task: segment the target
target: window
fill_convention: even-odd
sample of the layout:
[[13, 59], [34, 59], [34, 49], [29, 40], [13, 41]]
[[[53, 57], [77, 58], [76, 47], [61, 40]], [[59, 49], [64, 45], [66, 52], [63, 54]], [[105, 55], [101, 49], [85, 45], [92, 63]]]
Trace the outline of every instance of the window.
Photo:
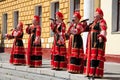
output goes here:
[[[51, 18], [55, 19], [56, 18], [55, 13], [59, 11], [59, 2], [55, 2], [51, 3]], [[53, 36], [53, 33], [50, 29], [50, 35]]]
[[[113, 4], [112, 9], [112, 32], [115, 33], [113, 32], [117, 33], [115, 32], [119, 33], [120, 31], [120, 0], [112, 0], [112, 6]], [[116, 5], [117, 5], [117, 6], [116, 7]]]
[[14, 28], [16, 28], [18, 24], [19, 20], [19, 11], [14, 11], [13, 16], [14, 14], [14, 21], [13, 22]]
[[40, 6], [36, 6], [35, 9], [35, 15], [40, 16], [40, 22], [39, 23], [41, 27], [42, 24], [42, 7]]
[[52, 3], [51, 4], [51, 18], [56, 18], [55, 13], [59, 11], [59, 2], [54, 2]]
[[74, 11], [80, 11], [80, 0], [74, 0]]
[[75, 11], [80, 11], [80, 0], [70, 0], [70, 20], [72, 20], [72, 17]]
[[117, 15], [118, 15], [117, 20], [117, 31], [120, 31], [120, 0], [118, 0], [118, 4]]
[[3, 21], [2, 25], [3, 23], [2, 31], [3, 37], [7, 32], [7, 22], [8, 16], [6, 12], [4, 15], [3, 13]]

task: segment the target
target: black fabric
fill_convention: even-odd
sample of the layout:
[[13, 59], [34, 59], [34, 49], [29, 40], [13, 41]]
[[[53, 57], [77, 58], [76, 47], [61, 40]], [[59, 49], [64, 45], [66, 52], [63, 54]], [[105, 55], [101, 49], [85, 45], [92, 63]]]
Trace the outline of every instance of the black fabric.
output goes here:
[[87, 60], [84, 60], [84, 66], [88, 65], [87, 64]]
[[80, 65], [81, 61], [81, 59], [79, 58], [72, 57], [71, 56], [70, 61], [71, 64]]
[[31, 58], [31, 60], [42, 60], [42, 56], [38, 55], [40, 56], [32, 55]]
[[54, 61], [60, 61], [60, 56], [59, 55], [55, 55], [54, 57]]
[[25, 55], [21, 54], [14, 54], [14, 58], [24, 59], [25, 57]]
[[54, 57], [54, 61], [65, 61], [65, 57], [64, 56], [56, 55]]
[[91, 67], [98, 67], [99, 65], [99, 60], [92, 60], [91, 63]]
[[[23, 36], [23, 32], [21, 36], [20, 34], [20, 36], [16, 38], [16, 42], [15, 45], [18, 46], [23, 46], [23, 41], [22, 40]], [[19, 38], [20, 38], [20, 39], [19, 40]]]
[[32, 31], [33, 35], [31, 37], [31, 43], [32, 41], [31, 46], [37, 47], [41, 47], [41, 42], [40, 40], [40, 44], [34, 44], [35, 39], [36, 37], [36, 32], [35, 34], [36, 30], [36, 29], [35, 27]]
[[16, 40], [16, 41], [15, 45], [18, 46], [23, 46], [23, 41], [21, 40]]
[[91, 41], [92, 45], [92, 48], [97, 48], [98, 41], [97, 37], [98, 33], [97, 32], [93, 32], [92, 35], [92, 41], [91, 39], [92, 43]]
[[71, 47], [76, 48], [82, 48], [83, 46], [83, 41], [81, 35], [77, 35], [79, 34], [75, 35], [74, 36], [73, 46]]
[[61, 56], [61, 61], [65, 61], [65, 57], [63, 56]]
[[97, 23], [94, 27], [93, 29], [96, 30], [101, 31], [100, 24], [101, 23]]

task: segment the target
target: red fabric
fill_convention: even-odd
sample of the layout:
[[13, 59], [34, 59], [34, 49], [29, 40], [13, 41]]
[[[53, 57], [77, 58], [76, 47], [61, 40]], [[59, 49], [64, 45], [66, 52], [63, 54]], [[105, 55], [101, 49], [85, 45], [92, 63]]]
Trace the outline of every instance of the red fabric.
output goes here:
[[83, 72], [81, 71], [82, 67], [83, 66], [71, 65], [73, 64], [68, 64], [68, 72], [79, 73]]
[[[62, 23], [61, 23], [54, 23], [56, 24], [52, 23], [51, 22], [50, 26], [54, 33], [54, 41], [51, 51], [51, 57], [52, 55], [51, 60], [51, 67], [54, 69], [62, 69], [66, 68], [66, 61], [61, 61], [63, 62], [59, 61], [54, 61], [54, 59], [55, 55], [64, 56], [66, 60], [66, 47], [64, 43], [65, 43], [65, 31], [66, 27], [63, 21]], [[60, 37], [57, 41], [56, 37], [56, 34], [60, 34], [58, 35], [63, 38], [64, 42], [63, 45], [65, 46], [59, 47], [58, 47], [56, 43], [58, 43], [60, 41]], [[58, 31], [58, 28], [61, 26], [62, 30], [61, 28], [61, 31]], [[56, 29], [55, 31], [53, 30]], [[58, 14], [59, 16], [59, 13]], [[56, 28], [55, 29], [55, 27], [56, 27]]]
[[56, 12], [56, 15], [62, 19], [63, 19], [63, 14], [60, 12]]
[[102, 30], [107, 30], [107, 27], [106, 22], [103, 18], [101, 21], [100, 19], [100, 25]]
[[42, 60], [40, 60], [36, 62], [35, 61], [31, 61], [30, 65], [28, 66], [40, 67], [41, 67], [42, 63]]
[[87, 45], [87, 52], [86, 50], [87, 55], [86, 53], [87, 59], [86, 68], [84, 72], [84, 74], [89, 75], [90, 69], [90, 61], [91, 57], [90, 59], [91, 55], [90, 56], [91, 52], [91, 45], [90, 47], [91, 43], [91, 33], [89, 31], [87, 41], [88, 42]]
[[26, 64], [29, 65], [30, 65], [30, 61], [31, 49], [32, 45], [31, 47], [31, 40], [30, 35], [28, 41], [28, 46], [26, 56], [27, 56], [26, 59]]
[[35, 14], [34, 19], [39, 22], [40, 21], [40, 17], [36, 15]]
[[98, 34], [98, 38], [101, 37], [102, 37], [103, 41], [106, 42], [107, 41], [106, 37], [100, 34], [99, 36]]
[[40, 36], [41, 34], [41, 30], [40, 26], [37, 26], [36, 31], [36, 36]]
[[16, 40], [14, 40], [13, 45], [11, 51], [10, 59], [9, 62], [13, 64], [13, 60], [14, 62], [13, 58], [14, 60], [14, 54], [13, 56], [14, 52], [15, 44]]
[[75, 13], [74, 11], [74, 16], [76, 16], [80, 21], [81, 17], [80, 13], [76, 11]]

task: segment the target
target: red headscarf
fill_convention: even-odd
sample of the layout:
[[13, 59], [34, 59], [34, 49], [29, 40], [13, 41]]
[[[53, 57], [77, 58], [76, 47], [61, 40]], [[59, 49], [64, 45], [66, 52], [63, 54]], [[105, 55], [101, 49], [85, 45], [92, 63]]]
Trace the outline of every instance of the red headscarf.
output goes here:
[[63, 14], [60, 12], [56, 12], [56, 15], [62, 19], [63, 19]]
[[35, 15], [34, 18], [35, 20], [39, 22], [40, 21], [40, 17]]
[[74, 16], [78, 18], [80, 21], [81, 17], [80, 13], [76, 11], [75, 13], [74, 11]]
[[96, 12], [98, 12], [98, 13], [102, 18], [104, 15], [102, 9], [98, 8], [97, 7]]

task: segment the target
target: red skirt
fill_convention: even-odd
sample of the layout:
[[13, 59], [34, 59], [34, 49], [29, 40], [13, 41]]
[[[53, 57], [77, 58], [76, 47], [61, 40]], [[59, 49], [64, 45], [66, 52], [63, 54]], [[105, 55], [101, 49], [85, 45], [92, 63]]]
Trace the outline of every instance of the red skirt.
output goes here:
[[59, 69], [63, 70], [61, 69], [66, 69], [67, 65], [66, 56], [66, 48], [63, 46], [59, 47], [57, 46], [53, 46], [51, 52], [51, 65], [52, 69], [57, 69], [55, 70]]
[[[104, 61], [105, 61], [104, 51], [102, 49], [93, 48], [93, 49], [91, 49], [91, 57], [90, 57], [90, 60], [88, 61], [87, 57], [88, 57], [88, 54], [86, 54], [86, 60], [85, 60], [85, 63], [87, 63], [87, 64], [84, 65], [84, 74], [86, 74], [87, 76], [103, 77], [103, 73], [104, 73]], [[98, 56], [96, 56], [96, 53], [98, 53]], [[88, 62], [88, 63], [87, 62]]]
[[25, 63], [25, 51], [24, 47], [14, 46], [16, 45], [14, 45], [11, 51], [10, 59], [10, 63], [17, 65], [25, 65], [26, 61]]
[[83, 50], [82, 49], [72, 48], [71, 54], [69, 56], [69, 60], [67, 61], [69, 61], [67, 66], [68, 72], [73, 73], [82, 73], [83, 71], [83, 55], [84, 57]]
[[42, 63], [42, 56], [41, 47], [32, 47], [30, 52], [28, 53], [27, 51], [27, 56], [26, 54], [27, 59], [26, 62], [27, 60], [27, 65], [31, 67], [41, 67]]

